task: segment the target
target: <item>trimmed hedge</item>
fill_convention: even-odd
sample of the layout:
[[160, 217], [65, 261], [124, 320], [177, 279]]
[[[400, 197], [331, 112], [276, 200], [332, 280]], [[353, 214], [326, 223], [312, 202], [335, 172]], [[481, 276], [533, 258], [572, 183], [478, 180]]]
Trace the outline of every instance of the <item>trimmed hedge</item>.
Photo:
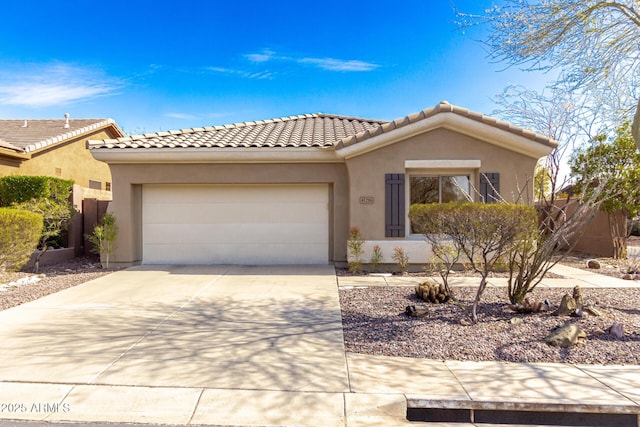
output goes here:
[[47, 198], [62, 201], [67, 199], [71, 193], [74, 182], [70, 180], [44, 176], [27, 176], [15, 175], [0, 178], [0, 206], [10, 206], [14, 204], [25, 202], [30, 200]]
[[534, 207], [522, 204], [500, 203], [493, 203], [489, 204], [466, 202], [448, 202], [450, 203], [416, 204], [410, 206], [409, 216], [412, 222], [413, 229], [417, 232], [423, 234], [451, 234], [450, 228], [464, 224], [483, 233], [500, 232], [501, 226], [508, 222], [517, 221], [519, 230], [523, 233], [536, 230], [538, 218]]
[[18, 270], [26, 264], [37, 245], [40, 238], [43, 226], [43, 218], [41, 215], [27, 211], [9, 208], [0, 208], [0, 271], [5, 270], [9, 271]]

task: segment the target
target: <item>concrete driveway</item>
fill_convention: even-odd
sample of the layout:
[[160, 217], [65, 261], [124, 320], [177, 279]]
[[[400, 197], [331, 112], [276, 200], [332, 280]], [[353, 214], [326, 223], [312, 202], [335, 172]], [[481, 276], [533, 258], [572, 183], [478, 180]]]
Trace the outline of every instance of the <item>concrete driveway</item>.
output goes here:
[[[339, 393], [349, 390], [335, 271], [332, 266], [279, 266], [257, 267], [227, 266], [142, 266], [115, 273], [0, 313], [0, 341], [2, 345], [2, 363], [0, 367], [0, 401], [59, 402], [73, 389], [76, 399], [65, 398], [65, 402], [75, 402], [75, 409], [100, 388], [104, 405], [108, 407], [109, 393], [117, 395], [136, 388], [96, 386], [135, 386], [150, 387], [146, 398], [163, 401], [163, 388], [173, 388], [167, 405], [181, 400], [202, 399], [201, 394], [191, 395], [190, 390], [215, 389]], [[178, 388], [185, 389], [183, 394], [173, 392]], [[19, 397], [22, 387], [26, 396]]]

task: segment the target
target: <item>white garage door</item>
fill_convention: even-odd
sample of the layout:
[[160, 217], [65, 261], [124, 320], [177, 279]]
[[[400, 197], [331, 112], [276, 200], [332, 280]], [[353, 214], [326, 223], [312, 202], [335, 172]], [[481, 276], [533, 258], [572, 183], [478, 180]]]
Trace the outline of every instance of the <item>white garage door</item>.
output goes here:
[[143, 228], [143, 263], [148, 264], [328, 264], [329, 219], [328, 210], [328, 185], [144, 185], [142, 214]]

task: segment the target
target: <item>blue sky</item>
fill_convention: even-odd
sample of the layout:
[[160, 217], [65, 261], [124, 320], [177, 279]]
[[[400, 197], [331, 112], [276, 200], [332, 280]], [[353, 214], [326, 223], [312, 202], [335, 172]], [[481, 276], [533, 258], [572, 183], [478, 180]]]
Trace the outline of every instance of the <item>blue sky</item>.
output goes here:
[[423, 0], [396, 2], [343, 0], [334, 2], [198, 0], [156, 1], [3, 0], [3, 24], [0, 28], [0, 118], [62, 118], [67, 111], [74, 118], [112, 117], [129, 134], [215, 125], [318, 112], [390, 120], [436, 105], [441, 99], [488, 115], [496, 108], [491, 99], [510, 83], [541, 89], [548, 77], [512, 69], [504, 70], [504, 64], [490, 64], [480, 41], [486, 29], [475, 28], [464, 33], [456, 29], [454, 7], [463, 12], [480, 13], [493, 2], [484, 0], [427, 1]]

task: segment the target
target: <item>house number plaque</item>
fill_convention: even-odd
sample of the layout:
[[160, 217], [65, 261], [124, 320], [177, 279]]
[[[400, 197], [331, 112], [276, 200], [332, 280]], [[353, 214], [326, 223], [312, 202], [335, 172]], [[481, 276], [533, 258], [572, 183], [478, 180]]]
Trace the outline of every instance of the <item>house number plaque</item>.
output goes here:
[[362, 204], [369, 205], [374, 203], [374, 197], [372, 196], [360, 196], [359, 200], [360, 204]]

